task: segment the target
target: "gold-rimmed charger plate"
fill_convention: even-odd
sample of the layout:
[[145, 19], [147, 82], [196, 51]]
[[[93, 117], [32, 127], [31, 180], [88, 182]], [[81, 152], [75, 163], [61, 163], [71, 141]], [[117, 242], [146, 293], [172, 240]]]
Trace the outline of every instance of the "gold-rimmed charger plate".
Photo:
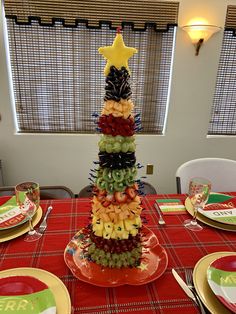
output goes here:
[[[29, 222], [25, 222], [25, 223], [19, 226], [16, 226], [16, 227], [0, 231], [0, 243], [3, 242], [16, 238], [28, 232], [29, 230]], [[41, 207], [39, 207], [32, 220], [33, 226], [37, 225], [41, 218], [43, 212]]]
[[10, 276], [31, 276], [38, 279], [43, 282], [49, 287], [53, 294], [55, 299], [57, 311], [57, 314], [71, 314], [71, 302], [69, 294], [67, 289], [63, 282], [56, 276], [53, 274], [49, 272], [42, 269], [34, 268], [15, 268], [11, 269], [0, 271], [0, 278], [2, 278]]
[[232, 312], [227, 309], [217, 298], [214, 294], [209, 286], [207, 279], [207, 270], [210, 264], [215, 260], [221, 257], [229, 255], [236, 255], [236, 253], [232, 252], [216, 252], [205, 256], [198, 261], [194, 268], [193, 275], [193, 279], [194, 285], [199, 296], [204, 304], [212, 314], [231, 314]]
[[[210, 219], [203, 215], [198, 212], [197, 215], [197, 220], [201, 221], [201, 222], [205, 223], [205, 224], [215, 228], [227, 231], [231, 231], [236, 232], [236, 226], [234, 225], [230, 225], [221, 223], [214, 220]], [[192, 217], [194, 212], [193, 207], [189, 198], [186, 198], [185, 203], [185, 207], [188, 213], [189, 213]]]

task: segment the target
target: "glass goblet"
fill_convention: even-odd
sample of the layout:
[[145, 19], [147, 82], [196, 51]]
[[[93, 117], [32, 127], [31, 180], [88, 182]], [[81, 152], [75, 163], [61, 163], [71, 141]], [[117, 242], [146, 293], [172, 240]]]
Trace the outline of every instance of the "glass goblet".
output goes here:
[[19, 207], [22, 214], [27, 218], [28, 218], [29, 224], [29, 231], [26, 236], [25, 235], [24, 241], [29, 242], [35, 241], [39, 239], [42, 235], [42, 234], [37, 232], [34, 228], [32, 222], [33, 215], [35, 214], [39, 207], [40, 195], [40, 191], [39, 184], [34, 182], [23, 182], [21, 183], [16, 185], [15, 189], [16, 199], [17, 204]]
[[199, 177], [195, 177], [190, 180], [189, 187], [189, 191], [188, 196], [192, 205], [194, 209], [193, 218], [184, 221], [184, 226], [189, 229], [193, 231], [199, 231], [203, 229], [201, 225], [198, 224], [196, 219], [198, 210], [204, 208], [204, 207], [208, 200], [210, 194], [211, 188], [211, 182], [208, 180], [204, 178]]

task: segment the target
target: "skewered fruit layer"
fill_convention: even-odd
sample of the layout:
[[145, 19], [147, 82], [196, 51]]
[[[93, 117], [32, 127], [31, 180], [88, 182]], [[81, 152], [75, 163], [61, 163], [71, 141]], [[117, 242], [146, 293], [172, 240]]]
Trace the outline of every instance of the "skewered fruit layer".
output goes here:
[[[137, 184], [135, 184], [135, 179], [137, 172], [137, 171], [136, 167], [131, 167], [133, 168], [121, 169], [120, 169], [99, 168], [97, 172], [96, 185], [96, 187], [100, 190], [105, 190], [110, 194], [114, 193], [116, 191], [122, 192], [123, 191], [128, 187], [133, 186], [135, 190], [139, 190]], [[131, 193], [131, 190], [126, 191]]]
[[125, 136], [130, 136], [134, 135], [135, 122], [133, 117], [131, 116], [126, 119], [125, 119], [121, 117], [115, 117], [111, 114], [107, 115], [101, 115], [98, 122], [98, 126], [103, 134], [111, 135], [114, 136], [118, 135]]
[[134, 144], [135, 139], [133, 136], [127, 137], [122, 136], [118, 135], [116, 136], [106, 135], [102, 135], [98, 144], [99, 148], [99, 150], [102, 152], [111, 153], [115, 153], [124, 152], [122, 153], [130, 152], [134, 152], [136, 147], [135, 142]]

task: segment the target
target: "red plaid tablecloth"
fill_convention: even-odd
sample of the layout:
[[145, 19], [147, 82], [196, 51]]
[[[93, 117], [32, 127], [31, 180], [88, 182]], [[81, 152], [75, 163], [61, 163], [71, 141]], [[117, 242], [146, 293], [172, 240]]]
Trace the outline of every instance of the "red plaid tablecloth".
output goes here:
[[[164, 227], [158, 225], [158, 216], [153, 205], [156, 198], [177, 198], [185, 201], [186, 195], [148, 195], [143, 200], [144, 211], [142, 215], [146, 218], [146, 224], [157, 236], [161, 245], [166, 249], [169, 261], [167, 269], [161, 277], [149, 284], [138, 286], [122, 286], [114, 288], [107, 288], [97, 287], [81, 281], [73, 276], [64, 261], [64, 251], [66, 246], [75, 233], [82, 227], [86, 226], [89, 222], [91, 208], [89, 199], [74, 199], [41, 201], [41, 206], [44, 210], [52, 203], [53, 209], [48, 219], [48, 228], [42, 238], [35, 242], [27, 243], [23, 241], [24, 235], [17, 238], [0, 244], [0, 270], [18, 267], [34, 267], [46, 270], [58, 276], [65, 284], [71, 297], [71, 301], [75, 314], [82, 313], [144, 313], [148, 314], [159, 313], [169, 314], [180, 313], [199, 313], [198, 309], [177, 284], [171, 273], [173, 267], [183, 276], [185, 268], [193, 268], [197, 261], [205, 255], [219, 251], [235, 251], [236, 245], [236, 233], [218, 230], [207, 226], [200, 232], [192, 232], [183, 227], [183, 221], [189, 216], [185, 214], [166, 215], [165, 219], [167, 223]], [[228, 194], [236, 196], [236, 192]]]

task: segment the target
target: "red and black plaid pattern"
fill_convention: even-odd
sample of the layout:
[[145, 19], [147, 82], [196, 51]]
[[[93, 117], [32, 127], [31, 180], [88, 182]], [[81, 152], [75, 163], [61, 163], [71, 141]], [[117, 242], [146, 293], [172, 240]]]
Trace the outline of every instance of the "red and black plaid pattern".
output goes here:
[[[89, 199], [76, 199], [41, 201], [41, 206], [44, 212], [49, 205], [53, 205], [53, 210], [48, 219], [48, 227], [42, 238], [35, 242], [27, 243], [23, 241], [24, 235], [17, 238], [0, 244], [0, 270], [18, 267], [34, 267], [46, 270], [58, 276], [65, 284], [71, 297], [74, 314], [97, 313], [95, 314], [116, 313], [143, 313], [147, 314], [160, 313], [166, 314], [185, 313], [199, 313], [198, 307], [189, 299], [178, 285], [171, 273], [171, 269], [175, 268], [180, 274], [184, 275], [184, 268], [193, 268], [199, 259], [208, 254], [219, 251], [235, 251], [236, 243], [236, 233], [218, 230], [205, 225], [201, 232], [192, 232], [183, 227], [183, 221], [190, 215], [186, 214], [165, 215], [166, 226], [158, 226], [158, 216], [153, 205], [156, 198], [177, 198], [185, 201], [186, 195], [148, 195], [143, 200], [144, 210], [142, 216], [144, 222], [157, 236], [161, 245], [166, 249], [169, 261], [167, 269], [161, 277], [149, 284], [138, 286], [122, 286], [114, 288], [107, 288], [97, 287], [81, 281], [73, 276], [64, 261], [64, 250], [69, 241], [78, 230], [89, 223], [91, 208]], [[236, 196], [236, 192], [230, 194]]]

